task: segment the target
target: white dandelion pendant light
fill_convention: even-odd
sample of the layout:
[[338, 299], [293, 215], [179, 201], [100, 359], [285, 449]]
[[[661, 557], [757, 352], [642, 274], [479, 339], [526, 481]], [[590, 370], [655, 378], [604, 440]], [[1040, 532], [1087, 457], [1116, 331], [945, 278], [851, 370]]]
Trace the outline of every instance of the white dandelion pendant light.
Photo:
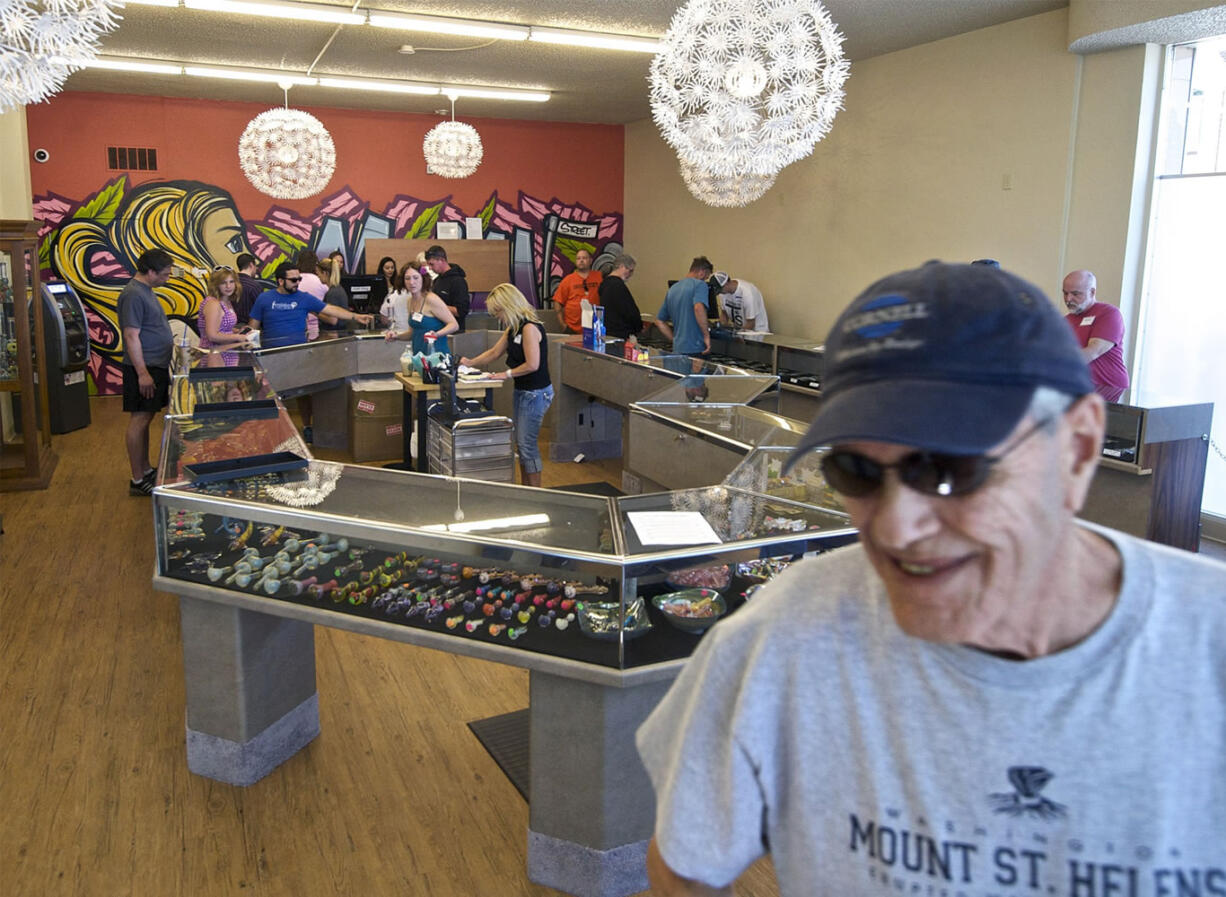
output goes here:
[[67, 77], [95, 58], [99, 49], [98, 38], [116, 27], [120, 20], [118, 11], [122, 4], [119, 0], [45, 0], [39, 3], [28, 0], [0, 0], [0, 113], [28, 104], [40, 102], [59, 91]]
[[759, 175], [755, 174], [727, 175], [715, 175], [682, 162], [680, 168], [685, 185], [693, 196], [708, 205], [716, 207], [739, 207], [747, 205], [762, 197], [774, 185], [776, 174]]
[[301, 199], [319, 194], [326, 188], [336, 168], [335, 146], [331, 135], [318, 119], [305, 111], [288, 107], [288, 85], [282, 84], [286, 93], [285, 108], [274, 108], [261, 113], [249, 122], [239, 140], [238, 150], [240, 164], [247, 179], [262, 193], [280, 199]]
[[437, 125], [426, 134], [423, 143], [423, 153], [429, 172], [446, 178], [464, 178], [473, 174], [483, 160], [483, 146], [478, 132], [471, 125], [455, 121], [455, 96], [450, 96], [452, 118]]
[[841, 105], [849, 66], [842, 52], [842, 38], [823, 5], [815, 0], [689, 0], [675, 15], [651, 65], [649, 81], [653, 117], [665, 141], [676, 150], [680, 161], [716, 176], [770, 175], [811, 153], [815, 144], [827, 134]]

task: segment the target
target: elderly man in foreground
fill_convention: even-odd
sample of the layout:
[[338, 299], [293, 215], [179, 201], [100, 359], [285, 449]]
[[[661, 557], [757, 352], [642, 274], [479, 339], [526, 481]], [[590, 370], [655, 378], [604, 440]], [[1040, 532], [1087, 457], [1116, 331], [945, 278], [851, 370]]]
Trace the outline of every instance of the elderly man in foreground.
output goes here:
[[823, 404], [798, 453], [830, 445], [821, 468], [860, 531], [861, 543], [794, 564], [741, 611], [708, 632], [674, 686], [638, 732], [638, 746], [657, 793], [657, 828], [647, 856], [655, 894], [723, 894], [754, 859], [771, 854], [783, 895], [967, 894], [1159, 897], [1184, 893], [1226, 893], [1226, 603], [1226, 566], [1076, 520], [1093, 475], [1104, 433], [1104, 407], [1066, 322], [1038, 288], [994, 267], [931, 263], [876, 282], [843, 313], [828, 336]]

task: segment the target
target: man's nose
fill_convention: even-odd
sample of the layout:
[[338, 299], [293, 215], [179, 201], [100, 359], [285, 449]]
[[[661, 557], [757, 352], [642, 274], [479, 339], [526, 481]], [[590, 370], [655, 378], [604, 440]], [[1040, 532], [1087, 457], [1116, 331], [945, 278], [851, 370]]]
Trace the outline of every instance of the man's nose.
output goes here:
[[903, 484], [895, 471], [890, 470], [884, 479], [872, 522], [872, 536], [879, 545], [888, 549], [902, 550], [923, 539], [934, 535], [939, 531], [940, 523], [934, 504], [939, 498], [923, 494]]

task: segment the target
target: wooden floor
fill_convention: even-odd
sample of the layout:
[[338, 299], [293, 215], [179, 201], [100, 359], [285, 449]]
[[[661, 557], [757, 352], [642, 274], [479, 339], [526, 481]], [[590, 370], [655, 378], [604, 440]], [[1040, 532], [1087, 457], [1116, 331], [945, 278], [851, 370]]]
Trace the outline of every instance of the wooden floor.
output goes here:
[[[177, 602], [151, 589], [154, 555], [150, 500], [128, 497], [122, 414], [118, 398], [95, 398], [90, 428], [54, 438], [60, 462], [48, 491], [0, 495], [5, 532], [0, 544], [0, 888], [12, 897], [194, 897], [354, 895], [540, 895], [557, 893], [529, 883], [524, 872], [528, 807], [469, 731], [465, 722], [527, 706], [527, 675], [525, 671], [330, 629], [316, 628], [316, 648], [322, 736], [261, 782], [243, 789], [189, 774], [184, 747], [184, 702]], [[620, 480], [617, 462], [546, 465], [545, 485]], [[769, 862], [753, 867], [738, 893], [757, 897], [778, 894]]]

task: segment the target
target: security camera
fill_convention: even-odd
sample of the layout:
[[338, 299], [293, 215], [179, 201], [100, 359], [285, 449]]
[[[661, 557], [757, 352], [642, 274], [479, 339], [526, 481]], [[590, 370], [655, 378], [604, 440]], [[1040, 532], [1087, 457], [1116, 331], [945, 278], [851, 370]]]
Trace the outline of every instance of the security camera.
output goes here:
[[50, 160], [50, 155], [49, 151], [43, 148], [37, 148], [33, 154], [33, 159], [39, 163], [45, 163]]

